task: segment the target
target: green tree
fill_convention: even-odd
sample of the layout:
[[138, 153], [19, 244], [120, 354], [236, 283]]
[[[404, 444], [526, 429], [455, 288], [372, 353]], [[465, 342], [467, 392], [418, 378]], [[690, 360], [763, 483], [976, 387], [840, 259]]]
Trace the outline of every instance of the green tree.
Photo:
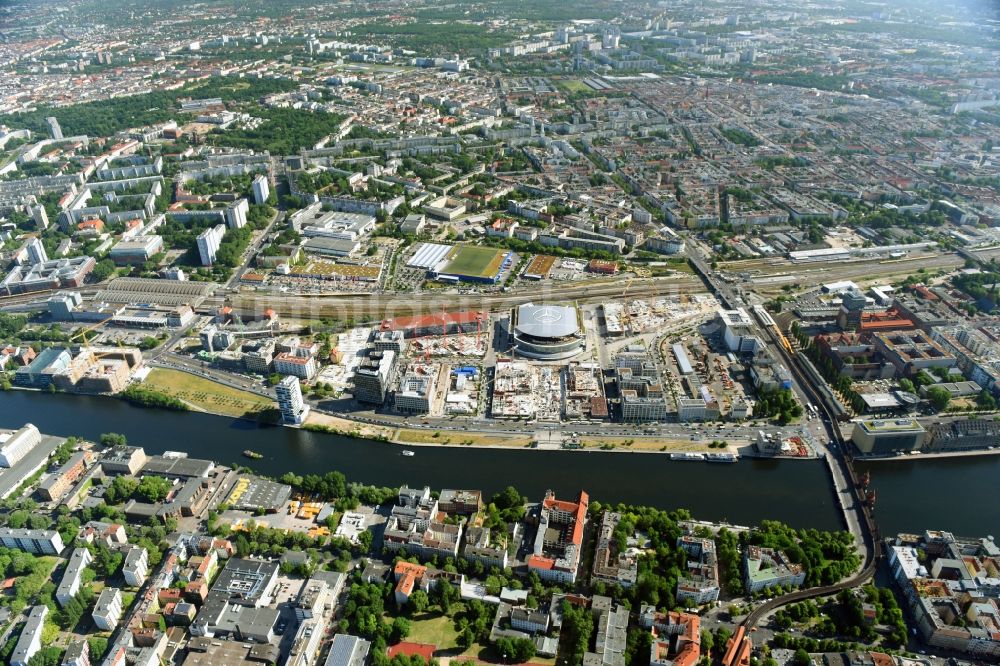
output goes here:
[[410, 596], [407, 603], [409, 609], [411, 613], [416, 614], [424, 612], [429, 604], [429, 598], [426, 592], [420, 589], [413, 592]]
[[391, 639], [395, 642], [401, 641], [410, 635], [411, 628], [411, 624], [405, 617], [395, 617], [391, 626]]
[[127, 439], [125, 435], [117, 433], [103, 433], [99, 439], [101, 445], [108, 447], [123, 446], [127, 445]]
[[112, 505], [119, 504], [132, 497], [139, 486], [139, 481], [131, 477], [125, 476], [120, 476], [115, 478], [105, 492], [104, 499], [107, 504]]
[[932, 386], [927, 389], [926, 395], [932, 406], [938, 411], [943, 411], [948, 405], [950, 403], [951, 397], [950, 393], [944, 388], [939, 386]]
[[535, 647], [532, 640], [524, 638], [519, 638], [501, 637], [496, 641], [495, 646], [497, 652], [503, 657], [504, 663], [523, 663], [528, 661], [535, 656]]
[[115, 274], [116, 267], [113, 261], [109, 259], [102, 259], [101, 261], [97, 262], [91, 274], [96, 281], [103, 282]]
[[95, 662], [103, 656], [107, 649], [108, 645], [108, 639], [98, 636], [87, 638], [89, 648], [90, 656]]
[[137, 490], [138, 494], [150, 502], [156, 502], [163, 501], [168, 495], [172, 487], [172, 485], [170, 481], [162, 477], [146, 475], [139, 484]]

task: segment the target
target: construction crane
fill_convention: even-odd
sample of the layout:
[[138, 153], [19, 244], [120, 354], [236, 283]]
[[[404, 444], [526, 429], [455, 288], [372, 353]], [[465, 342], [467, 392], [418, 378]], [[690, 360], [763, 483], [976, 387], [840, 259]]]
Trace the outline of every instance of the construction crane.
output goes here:
[[84, 328], [70, 337], [69, 340], [71, 342], [77, 338], [81, 338], [83, 342], [84, 347], [89, 350], [90, 348], [90, 342], [87, 336], [87, 334], [99, 328], [113, 319], [115, 315], [112, 315], [98, 322]]
[[82, 347], [93, 356], [94, 360], [98, 360], [105, 357], [113, 355], [111, 352], [96, 353], [91, 350], [91, 346], [87, 334], [99, 328], [113, 319], [113, 315], [84, 328], [73, 335], [69, 337], [68, 341], [71, 342], [78, 338], [82, 339]]
[[623, 329], [627, 327], [631, 333], [631, 324], [628, 306], [626, 300], [627, 294], [636, 277], [630, 277], [627, 281], [621, 296], [622, 305], [623, 309], [622, 316]]

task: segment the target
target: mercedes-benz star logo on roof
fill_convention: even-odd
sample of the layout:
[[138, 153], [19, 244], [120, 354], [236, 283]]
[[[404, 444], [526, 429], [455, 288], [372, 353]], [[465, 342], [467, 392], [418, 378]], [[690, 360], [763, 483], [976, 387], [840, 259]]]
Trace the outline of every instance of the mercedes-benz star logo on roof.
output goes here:
[[556, 309], [548, 307], [544, 307], [534, 312], [533, 319], [537, 322], [543, 324], [551, 324], [560, 321], [563, 317], [562, 313]]

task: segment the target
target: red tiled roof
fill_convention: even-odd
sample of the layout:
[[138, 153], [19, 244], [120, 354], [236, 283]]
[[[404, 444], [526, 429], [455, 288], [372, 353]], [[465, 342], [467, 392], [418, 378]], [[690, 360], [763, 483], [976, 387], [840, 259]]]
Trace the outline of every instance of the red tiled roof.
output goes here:
[[529, 568], [542, 569], [553, 569], [555, 563], [553, 559], [537, 555], [533, 555], [527, 559], [527, 565]]
[[474, 323], [478, 320], [487, 320], [489, 315], [484, 311], [473, 311], [469, 310], [449, 313], [439, 313], [409, 317], [400, 317], [383, 320], [380, 326], [381, 331], [441, 327], [449, 324], [457, 325]]

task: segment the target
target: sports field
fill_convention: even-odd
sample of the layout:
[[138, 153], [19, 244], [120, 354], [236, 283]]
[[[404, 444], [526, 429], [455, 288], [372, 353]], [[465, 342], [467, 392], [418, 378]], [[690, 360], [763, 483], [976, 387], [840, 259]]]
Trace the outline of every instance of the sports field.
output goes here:
[[442, 273], [460, 276], [467, 276], [477, 278], [493, 278], [499, 270], [508, 251], [493, 248], [462, 245], [455, 248], [452, 252], [448, 263]]

